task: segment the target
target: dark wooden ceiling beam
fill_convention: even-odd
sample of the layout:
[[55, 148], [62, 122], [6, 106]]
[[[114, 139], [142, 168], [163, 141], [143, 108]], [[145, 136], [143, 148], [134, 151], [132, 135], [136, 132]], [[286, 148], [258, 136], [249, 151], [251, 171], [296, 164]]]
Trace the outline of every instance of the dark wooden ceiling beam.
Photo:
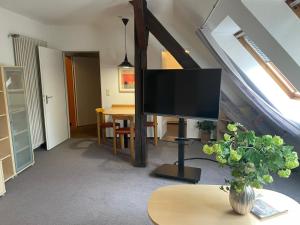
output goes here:
[[[139, 44], [141, 48], [145, 49], [145, 42], [148, 46], [148, 33], [143, 33], [146, 31], [150, 31], [156, 38], [173, 56], [177, 61], [184, 69], [201, 68], [186, 51], [176, 40], [165, 28], [159, 21], [151, 12], [147, 7], [145, 0], [133, 0], [129, 1], [134, 7], [135, 18], [137, 29]], [[144, 38], [140, 39], [140, 37], [146, 37], [144, 42]]]
[[200, 68], [199, 66], [187, 52], [165, 28], [151, 12], [147, 9], [146, 8], [145, 13], [146, 25], [149, 30], [156, 38], [173, 56], [181, 66], [185, 69], [193, 69]]

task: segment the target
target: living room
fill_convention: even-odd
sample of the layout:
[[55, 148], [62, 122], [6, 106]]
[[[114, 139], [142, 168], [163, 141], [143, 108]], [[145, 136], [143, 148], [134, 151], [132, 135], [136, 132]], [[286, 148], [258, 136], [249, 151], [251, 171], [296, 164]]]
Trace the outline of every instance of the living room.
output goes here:
[[[261, 1], [239, 0], [217, 0], [213, 1], [177, 0], [91, 1], [78, 0], [72, 2], [65, 0], [40, 1], [0, 0], [0, 57], [1, 71], [0, 94], [0, 194], [0, 206], [1, 224], [40, 224], [203, 224], [258, 224], [262, 223], [277, 224], [297, 224], [297, 214], [300, 210], [298, 154], [300, 141], [299, 99], [300, 79], [298, 75], [300, 63], [298, 43], [300, 36], [300, 22], [297, 16], [297, 1], [267, 0]], [[261, 220], [253, 212], [254, 198], [261, 195], [274, 199], [270, 204], [276, 208], [276, 201], [283, 203], [282, 215]], [[247, 194], [253, 200], [247, 205], [245, 199], [233, 202], [234, 191]], [[71, 59], [69, 71], [74, 80], [68, 87], [66, 56]], [[92, 78], [84, 78], [91, 75], [91, 67], [86, 60], [97, 61]], [[85, 71], [78, 68], [79, 60], [86, 62]], [[75, 95], [70, 99], [70, 90]], [[22, 151], [28, 154], [20, 156]], [[82, 117], [86, 122], [80, 123]]]

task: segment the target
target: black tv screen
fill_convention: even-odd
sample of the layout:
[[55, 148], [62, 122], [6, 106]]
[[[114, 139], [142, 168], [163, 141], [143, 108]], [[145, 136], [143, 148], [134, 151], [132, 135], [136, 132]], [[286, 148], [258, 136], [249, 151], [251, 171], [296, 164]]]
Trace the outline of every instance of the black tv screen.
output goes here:
[[195, 70], [147, 70], [144, 75], [144, 112], [149, 114], [170, 115], [201, 118], [218, 119], [221, 79], [221, 69], [197, 69]]

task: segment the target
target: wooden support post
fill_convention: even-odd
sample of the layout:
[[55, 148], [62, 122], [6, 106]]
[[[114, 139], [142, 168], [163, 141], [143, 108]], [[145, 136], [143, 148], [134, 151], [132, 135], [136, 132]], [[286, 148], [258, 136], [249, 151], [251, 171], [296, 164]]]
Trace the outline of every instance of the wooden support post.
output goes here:
[[144, 73], [147, 68], [147, 56], [148, 36], [149, 32], [145, 26], [144, 13], [146, 6], [145, 0], [135, 0], [133, 1], [135, 16], [135, 71], [135, 160], [134, 165], [138, 167], [145, 167], [147, 163], [147, 145], [146, 141], [147, 137], [147, 129], [146, 125], [147, 117], [143, 112], [143, 79]]
[[146, 26], [144, 14], [146, 7], [146, 1], [144, 0], [134, 0], [130, 3], [134, 6], [134, 13], [136, 30], [135, 31], [137, 34], [138, 47], [142, 49], [146, 49], [148, 45], [148, 39], [146, 33], [147, 33], [146, 28]]

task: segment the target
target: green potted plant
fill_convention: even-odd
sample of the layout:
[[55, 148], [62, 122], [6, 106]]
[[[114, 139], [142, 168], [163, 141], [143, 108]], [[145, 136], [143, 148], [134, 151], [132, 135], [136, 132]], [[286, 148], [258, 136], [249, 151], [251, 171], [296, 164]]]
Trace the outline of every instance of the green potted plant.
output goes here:
[[209, 155], [215, 154], [216, 160], [223, 166], [227, 165], [231, 170], [232, 179], [226, 181], [230, 186], [225, 188], [222, 185], [221, 189], [230, 191], [229, 196], [230, 203], [234, 211], [240, 214], [246, 214], [250, 212], [254, 204], [255, 196], [253, 188], [261, 188], [265, 185], [273, 182], [273, 177], [276, 173], [280, 177], [287, 178], [291, 175], [291, 170], [299, 166], [298, 156], [293, 146], [286, 145], [281, 137], [268, 135], [256, 136], [255, 132], [247, 129], [241, 124], [236, 123], [227, 125], [228, 132], [224, 134], [224, 140], [218, 141], [211, 145], [203, 145], [203, 152]]
[[215, 128], [216, 127], [214, 122], [212, 121], [205, 120], [203, 121], [198, 121], [196, 126], [201, 132], [201, 137], [200, 135], [201, 141], [201, 143], [204, 144], [208, 143], [210, 141], [211, 133]]

